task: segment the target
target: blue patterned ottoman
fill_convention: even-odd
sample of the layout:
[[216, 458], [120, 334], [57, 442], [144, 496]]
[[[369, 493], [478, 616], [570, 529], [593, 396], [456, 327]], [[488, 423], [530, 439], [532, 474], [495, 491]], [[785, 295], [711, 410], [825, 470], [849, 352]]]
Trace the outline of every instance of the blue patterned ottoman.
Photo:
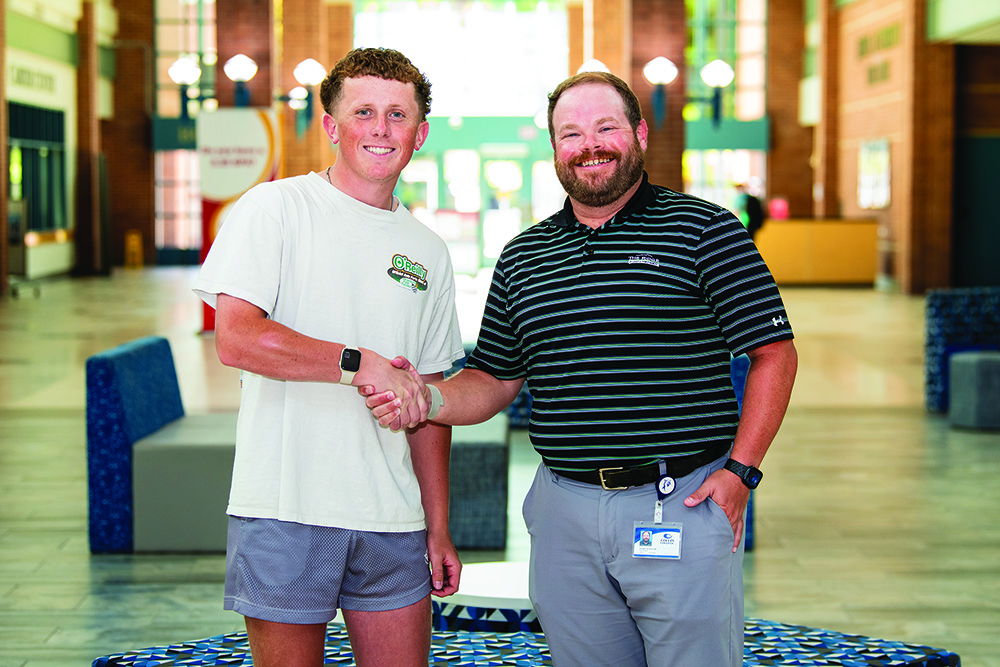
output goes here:
[[[743, 667], [786, 666], [825, 667], [961, 667], [959, 655], [944, 650], [747, 618]], [[543, 635], [529, 632], [503, 633], [458, 632], [434, 632], [429, 663], [432, 667], [486, 665], [501, 667], [552, 665]], [[92, 663], [92, 667], [171, 667], [212, 665], [251, 666], [252, 662], [246, 633], [239, 632], [183, 643], [134, 651], [98, 658]], [[326, 638], [325, 664], [354, 665], [353, 656], [344, 626], [331, 625]]]
[[949, 409], [949, 361], [952, 354], [968, 351], [1000, 350], [1000, 287], [978, 287], [928, 290], [925, 297], [925, 397], [926, 409], [932, 412], [947, 413]]

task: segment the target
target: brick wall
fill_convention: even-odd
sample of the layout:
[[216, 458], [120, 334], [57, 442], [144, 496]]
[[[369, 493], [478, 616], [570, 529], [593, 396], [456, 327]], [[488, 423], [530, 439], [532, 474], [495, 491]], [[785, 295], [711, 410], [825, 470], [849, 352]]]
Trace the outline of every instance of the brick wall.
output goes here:
[[767, 90], [767, 112], [770, 119], [771, 144], [767, 159], [767, 198], [781, 197], [788, 201], [790, 217], [811, 217], [813, 207], [810, 157], [813, 152], [813, 128], [801, 126], [798, 119], [799, 82], [803, 76], [802, 55], [805, 45], [803, 3], [784, 0], [772, 0], [768, 3]]
[[[101, 143], [107, 166], [108, 188], [110, 192], [111, 250], [111, 264], [122, 265], [124, 258], [124, 238], [127, 230], [135, 229], [143, 234], [145, 261], [151, 263], [154, 253], [154, 181], [151, 119], [146, 110], [146, 87], [154, 85], [147, 70], [146, 56], [151, 58], [154, 32], [154, 0], [117, 0], [114, 4], [118, 13], [119, 29], [116, 38], [127, 45], [115, 50], [116, 72], [114, 84], [114, 104], [112, 117], [101, 122]], [[150, 45], [148, 53], [138, 47], [138, 43]]]
[[990, 45], [958, 46], [957, 89], [956, 127], [961, 134], [972, 135], [1000, 135], [1000, 46]]
[[950, 281], [950, 247], [951, 168], [953, 151], [954, 51], [952, 46], [928, 44], [925, 39], [925, 5], [919, 0], [862, 0], [843, 7], [839, 14], [839, 163], [838, 194], [845, 218], [872, 215], [858, 204], [859, 150], [863, 141], [887, 139], [890, 147], [891, 203], [884, 209], [873, 211], [881, 224], [883, 271], [903, 292], [920, 293], [930, 287], [947, 285]]
[[[282, 95], [299, 85], [293, 74], [294, 67], [309, 57], [318, 61], [328, 70], [334, 64], [327, 61], [328, 55], [326, 43], [328, 16], [323, 0], [284, 0], [281, 21], [280, 61], [278, 75], [278, 85]], [[305, 133], [299, 135], [297, 120], [298, 113], [282, 104], [282, 117], [285, 175], [292, 176], [325, 169], [331, 162], [323, 152], [327, 141], [321, 125], [322, 110], [319, 104], [319, 90], [317, 85], [313, 91], [312, 119]]]
[[568, 67], [567, 76], [575, 74], [585, 60], [584, 55], [584, 8], [583, 3], [576, 0], [567, 3], [568, 43]]
[[[652, 182], [680, 191], [683, 187], [681, 160], [685, 143], [685, 127], [681, 114], [684, 103], [686, 78], [683, 65], [687, 34], [684, 0], [633, 0], [631, 14], [631, 85], [639, 100], [649, 128], [649, 144], [646, 154], [646, 169]], [[646, 81], [641, 72], [645, 65], [656, 56], [665, 56], [679, 66], [680, 72], [677, 79], [668, 87], [666, 115], [662, 129], [655, 127], [651, 98], [654, 87]]]
[[[6, 295], [9, 284], [9, 261], [8, 234], [2, 233], [0, 237], [0, 298]], [[0, 0], [0, 91], [6, 90], [5, 80], [6, 72], [5, 52], [6, 18], [6, 0]], [[6, 106], [4, 106], [0, 118], [0, 174], [8, 174], [7, 160], [9, 131]], [[0, 220], [8, 220], [8, 205], [7, 178], [0, 178]], [[0, 104], [6, 105], [5, 95]]]
[[[234, 107], [234, 85], [223, 72], [224, 65], [232, 57], [241, 53], [253, 59], [258, 67], [257, 74], [246, 84], [250, 94], [250, 107], [271, 107], [273, 95], [278, 85], [273, 67], [276, 60], [273, 25], [274, 15], [274, 3], [270, 0], [216, 0], [218, 62], [216, 68], [216, 89], [220, 107]], [[144, 4], [150, 0], [142, 0]]]
[[589, 0], [592, 8], [593, 44], [593, 57], [601, 61], [616, 75], [630, 82], [628, 47], [630, 7], [635, 5], [627, 0]]
[[839, 126], [839, 23], [836, 19], [835, 0], [817, 0], [820, 41], [818, 48], [818, 75], [820, 79], [820, 120], [814, 131], [814, 183], [818, 190], [814, 194], [813, 213], [816, 218], [839, 217], [841, 208], [837, 186], [839, 168], [837, 141]]
[[76, 252], [76, 271], [86, 274], [103, 273], [110, 270], [110, 258], [106, 257], [104, 249], [106, 245], [100, 222], [100, 191], [99, 158], [102, 149], [98, 116], [97, 88], [98, 76], [98, 55], [96, 39], [96, 18], [93, 2], [85, 2], [82, 6], [82, 12], [77, 31], [78, 54], [76, 90], [77, 128], [75, 203], [76, 228], [74, 233]]

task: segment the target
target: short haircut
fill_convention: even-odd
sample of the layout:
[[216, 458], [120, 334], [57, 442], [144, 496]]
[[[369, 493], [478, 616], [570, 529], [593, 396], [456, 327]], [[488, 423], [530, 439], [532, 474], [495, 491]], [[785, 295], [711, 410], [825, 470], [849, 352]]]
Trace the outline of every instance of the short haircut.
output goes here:
[[611, 73], [603, 72], [588, 72], [577, 73], [563, 81], [556, 88], [548, 97], [548, 127], [551, 141], [555, 140], [553, 117], [554, 109], [561, 95], [569, 89], [577, 85], [593, 83], [608, 85], [617, 91], [622, 100], [625, 113], [633, 131], [636, 131], [642, 119], [642, 112], [638, 99], [626, 82]]
[[321, 104], [327, 113], [331, 113], [339, 102], [343, 92], [343, 83], [345, 79], [372, 76], [387, 80], [393, 80], [414, 85], [416, 99], [421, 116], [420, 121], [425, 121], [431, 107], [431, 84], [427, 79], [412, 63], [408, 58], [398, 51], [386, 48], [359, 48], [351, 51], [336, 64], [321, 84], [320, 95]]

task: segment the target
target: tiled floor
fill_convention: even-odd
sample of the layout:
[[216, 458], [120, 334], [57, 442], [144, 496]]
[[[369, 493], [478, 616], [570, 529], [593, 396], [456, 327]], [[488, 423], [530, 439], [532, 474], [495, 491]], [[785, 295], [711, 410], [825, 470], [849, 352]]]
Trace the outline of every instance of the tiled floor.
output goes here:
[[[746, 558], [747, 615], [946, 648], [961, 654], [965, 667], [1000, 667], [1000, 434], [952, 431], [943, 417], [925, 414], [922, 391], [923, 300], [867, 290], [784, 288], [784, 294], [797, 339], [801, 367], [786, 422], [763, 466], [765, 479], [756, 496], [756, 548]], [[188, 269], [118, 271], [112, 277], [44, 282], [37, 298], [26, 290], [20, 299], [0, 300], [0, 667], [86, 666], [98, 655], [243, 629], [241, 618], [221, 609], [222, 555], [90, 556], [87, 543], [84, 393], [84, 362], [90, 354], [140, 336], [158, 332], [170, 339], [188, 412], [234, 409], [238, 400], [238, 375], [218, 365], [211, 336], [200, 335], [202, 309], [187, 287], [194, 274]], [[465, 561], [526, 559], [527, 545], [518, 507], [537, 460], [522, 433], [517, 433], [512, 448], [510, 535], [507, 552], [464, 552]]]

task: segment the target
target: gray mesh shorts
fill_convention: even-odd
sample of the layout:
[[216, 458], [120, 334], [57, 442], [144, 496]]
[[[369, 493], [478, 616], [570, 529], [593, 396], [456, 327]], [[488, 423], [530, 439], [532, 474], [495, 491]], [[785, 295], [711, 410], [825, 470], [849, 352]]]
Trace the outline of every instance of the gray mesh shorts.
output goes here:
[[426, 531], [395, 533], [366, 532], [264, 519], [229, 517], [224, 608], [256, 619], [293, 624], [327, 623], [335, 617], [338, 608], [361, 611], [384, 611], [406, 607], [426, 597], [431, 591], [429, 564], [426, 549]]

